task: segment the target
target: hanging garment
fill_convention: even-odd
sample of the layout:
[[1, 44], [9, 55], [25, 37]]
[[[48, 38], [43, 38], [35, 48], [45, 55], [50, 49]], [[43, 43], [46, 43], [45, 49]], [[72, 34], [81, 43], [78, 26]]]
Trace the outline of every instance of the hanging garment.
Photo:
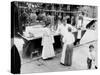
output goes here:
[[21, 70], [21, 60], [20, 55], [16, 46], [14, 44], [11, 49], [11, 73], [16, 74], [20, 74]]

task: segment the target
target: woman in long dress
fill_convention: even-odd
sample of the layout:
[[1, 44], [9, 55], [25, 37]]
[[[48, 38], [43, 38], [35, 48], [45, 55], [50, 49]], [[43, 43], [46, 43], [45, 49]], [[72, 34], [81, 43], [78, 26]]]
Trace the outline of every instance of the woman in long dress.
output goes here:
[[63, 44], [64, 42], [63, 46], [62, 55], [61, 54], [61, 59], [60, 63], [66, 66], [71, 66], [72, 65], [72, 61], [73, 49], [73, 43], [75, 39], [74, 40], [74, 36], [71, 32], [71, 28], [70, 31], [68, 27], [68, 31], [66, 36], [65, 34], [63, 38]]
[[52, 34], [51, 33], [50, 28], [46, 27], [44, 30], [44, 31], [42, 39], [42, 44], [43, 48], [42, 53], [42, 58], [45, 59], [51, 58], [55, 56], [54, 47], [53, 48], [54, 39]]

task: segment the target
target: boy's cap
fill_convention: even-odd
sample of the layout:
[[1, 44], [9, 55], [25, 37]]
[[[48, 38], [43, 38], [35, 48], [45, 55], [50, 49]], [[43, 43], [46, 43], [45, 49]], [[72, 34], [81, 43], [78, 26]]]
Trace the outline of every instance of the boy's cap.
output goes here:
[[89, 48], [94, 48], [94, 46], [92, 45], [90, 45]]

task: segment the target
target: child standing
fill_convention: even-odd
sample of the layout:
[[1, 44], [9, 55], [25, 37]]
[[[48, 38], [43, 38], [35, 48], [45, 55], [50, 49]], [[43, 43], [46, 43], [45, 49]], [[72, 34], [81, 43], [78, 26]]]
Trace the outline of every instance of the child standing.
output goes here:
[[96, 57], [95, 59], [96, 54], [95, 53], [94, 47], [95, 46], [91, 45], [89, 47], [89, 56], [87, 58], [87, 65], [88, 69], [94, 68], [97, 69], [96, 62]]

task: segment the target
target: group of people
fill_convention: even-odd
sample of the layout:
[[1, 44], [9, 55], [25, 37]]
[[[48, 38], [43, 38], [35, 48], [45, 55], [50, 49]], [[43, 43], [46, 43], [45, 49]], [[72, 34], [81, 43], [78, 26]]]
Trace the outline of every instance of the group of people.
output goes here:
[[49, 24], [52, 26], [56, 27], [56, 29], [59, 22], [67, 21], [67, 23], [74, 25], [75, 25], [76, 21], [75, 23], [75, 16], [72, 14], [65, 13], [59, 12], [49, 11], [37, 10], [39, 11], [35, 10], [32, 10], [29, 12], [28, 13], [26, 9], [22, 9], [24, 10], [20, 10], [22, 11], [19, 16], [19, 21], [21, 30], [22, 30], [21, 25], [24, 27], [27, 25], [33, 25], [33, 26], [37, 24], [40, 24], [44, 26], [45, 24], [45, 26]]
[[[77, 36], [76, 40], [75, 37], [73, 33], [72, 34], [72, 29], [67, 22], [67, 20], [65, 20], [63, 23], [58, 23], [58, 26], [56, 31], [54, 32], [60, 34], [61, 36], [61, 38], [62, 48], [63, 46], [62, 51], [60, 63], [66, 66], [71, 66], [72, 64], [73, 49], [74, 46], [81, 43], [80, 42], [80, 41], [82, 37], [82, 28], [83, 18], [81, 13], [80, 13], [78, 18], [77, 29]], [[55, 54], [53, 46], [54, 41], [53, 34], [51, 30], [51, 26], [49, 24], [46, 28], [45, 26], [45, 31], [42, 38], [42, 47], [43, 45], [42, 57], [43, 59], [47, 59], [50, 58], [55, 57]], [[91, 65], [93, 64], [89, 61], [93, 61], [91, 60], [93, 59], [89, 60], [87, 57], [87, 62], [88, 60], [87, 65], [90, 70], [90, 63]], [[89, 54], [91, 54], [91, 51], [89, 51]], [[66, 16], [66, 19], [69, 17], [67, 16]], [[90, 47], [89, 45], [89, 49], [92, 49]], [[94, 56], [96, 55], [92, 55], [92, 57]], [[93, 46], [92, 46], [93, 48], [95, 47]], [[90, 55], [89, 57], [91, 57]], [[96, 66], [95, 68], [97, 68]]]
[[47, 21], [51, 23], [54, 23], [54, 14], [49, 12], [47, 12], [47, 13], [43, 11], [39, 11], [38, 9], [38, 11], [34, 10], [32, 10], [29, 12], [28, 13], [26, 9], [22, 9], [24, 10], [20, 10], [22, 11], [19, 16], [21, 22], [25, 22], [24, 21], [26, 22], [22, 24], [25, 24], [27, 21], [29, 24], [39, 22], [39, 23], [42, 22], [47, 22]]
[[[71, 66], [72, 64], [72, 63], [73, 50], [74, 44], [75, 46], [78, 41], [78, 45], [81, 38], [81, 26], [83, 22], [83, 18], [82, 17], [78, 17], [78, 21], [79, 20], [77, 24], [78, 33], [77, 40], [75, 43], [75, 38], [72, 32], [72, 28], [68, 25], [67, 24], [67, 20], [69, 17], [70, 16], [66, 16], [63, 18], [64, 20], [63, 24], [62, 22], [61, 24], [60, 20], [58, 20], [58, 26], [56, 31], [55, 32], [61, 35], [61, 40], [63, 49], [62, 47], [62, 49], [61, 58], [59, 63], [60, 63], [65, 66]], [[43, 60], [50, 58], [54, 58], [55, 56], [55, 51], [53, 45], [54, 41], [55, 43], [54, 38], [54, 34], [51, 28], [54, 24], [55, 26], [54, 21], [54, 16], [52, 15], [47, 14], [47, 16], [45, 13], [41, 13], [43, 14], [37, 16], [41, 17], [42, 17], [42, 21], [46, 22], [45, 23], [44, 32], [43, 31], [42, 41], [43, 50], [42, 48], [42, 56], [41, 54], [42, 59], [45, 59]], [[94, 50], [90, 50], [95, 47], [93, 46], [89, 46], [90, 51], [90, 55], [87, 59], [88, 70], [89, 69], [90, 69], [93, 61], [93, 63], [95, 62], [95, 58], [91, 58], [93, 57], [92, 52]], [[30, 18], [32, 23], [36, 22], [37, 18], [37, 17], [36, 13], [34, 12], [33, 11], [30, 15]], [[21, 20], [24, 24], [26, 23], [26, 19], [24, 18], [28, 15], [24, 15], [26, 14], [25, 11], [22, 15], [24, 16], [22, 18], [21, 16]], [[14, 65], [16, 64], [12, 64], [12, 68], [12, 72], [16, 73], [13, 71], [15, 68], [13, 65]], [[15, 49], [15, 45], [14, 47], [11, 48]], [[12, 58], [14, 61], [16, 60]], [[96, 68], [97, 68], [96, 64], [95, 67]], [[19, 53], [17, 52], [16, 52], [17, 54]], [[41, 21], [39, 18], [38, 19]], [[13, 53], [14, 55], [14, 52]], [[13, 68], [14, 67], [14, 69]]]
[[[68, 26], [66, 22], [66, 20], [63, 24], [59, 25], [56, 31], [56, 33], [60, 34], [62, 38], [61, 37], [63, 46], [61, 57], [61, 59], [60, 63], [66, 66], [71, 66], [72, 64], [72, 58], [73, 48], [73, 44], [75, 40], [73, 33], [72, 35], [72, 31], [71, 27]], [[46, 26], [48, 27], [45, 27], [44, 33], [42, 39], [42, 47], [43, 45], [42, 58], [45, 59], [51, 58], [55, 57], [55, 53], [53, 45], [54, 41], [53, 33], [50, 28], [50, 25]]]

